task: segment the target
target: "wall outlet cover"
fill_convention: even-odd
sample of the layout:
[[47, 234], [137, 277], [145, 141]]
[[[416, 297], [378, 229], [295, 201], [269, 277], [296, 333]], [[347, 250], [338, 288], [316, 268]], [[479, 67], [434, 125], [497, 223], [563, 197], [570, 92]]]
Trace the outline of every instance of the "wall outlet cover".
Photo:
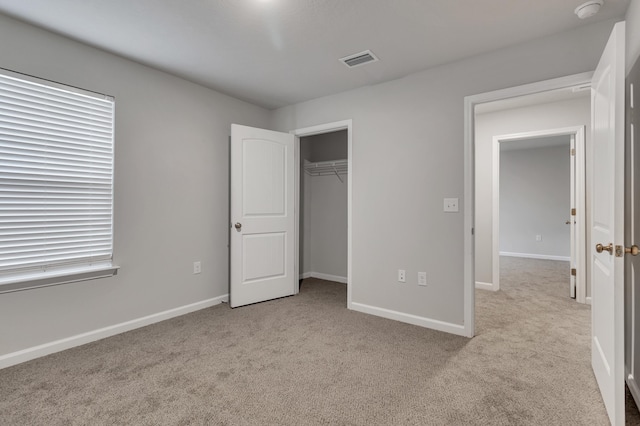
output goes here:
[[459, 210], [459, 199], [457, 198], [445, 198], [444, 201], [444, 212], [458, 212]]

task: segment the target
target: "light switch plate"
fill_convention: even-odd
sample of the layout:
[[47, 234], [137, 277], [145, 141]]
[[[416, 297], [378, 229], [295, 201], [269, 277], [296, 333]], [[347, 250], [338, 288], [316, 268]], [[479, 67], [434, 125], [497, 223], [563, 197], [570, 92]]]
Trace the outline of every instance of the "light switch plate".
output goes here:
[[459, 199], [457, 198], [445, 198], [444, 201], [444, 212], [459, 212]]
[[427, 281], [426, 272], [418, 272], [418, 285], [421, 286], [427, 286]]

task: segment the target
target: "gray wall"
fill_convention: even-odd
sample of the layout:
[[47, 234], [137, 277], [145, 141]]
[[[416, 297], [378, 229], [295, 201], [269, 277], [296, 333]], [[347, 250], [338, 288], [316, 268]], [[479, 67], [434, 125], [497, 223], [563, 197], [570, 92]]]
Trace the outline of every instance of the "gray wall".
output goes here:
[[[541, 256], [562, 257], [570, 258], [570, 227], [564, 223], [569, 218], [570, 204], [570, 136], [563, 146], [524, 149], [502, 150], [500, 160], [500, 231], [500, 252]], [[541, 241], [536, 241], [536, 235], [541, 235]]]
[[[393, 81], [349, 91], [278, 109], [273, 114], [272, 128], [284, 131], [348, 119], [353, 119], [352, 183], [353, 195], [352, 299], [357, 303], [457, 325], [463, 325], [463, 210], [463, 186], [464, 96], [587, 71], [594, 69], [614, 23], [609, 21], [585, 26], [574, 30], [421, 72]], [[461, 201], [461, 213], [443, 213], [444, 197], [458, 197]], [[417, 287], [417, 271], [427, 271], [428, 287]], [[407, 270], [407, 284], [398, 284], [396, 274], [399, 268]]]
[[[310, 176], [302, 171], [301, 184], [303, 193], [301, 197], [303, 201], [302, 210], [301, 231], [301, 274], [308, 273], [319, 273], [347, 278], [347, 197], [348, 179], [346, 175], [341, 175], [343, 183], [335, 176]], [[347, 130], [301, 138], [301, 156], [313, 162], [320, 161], [327, 161], [347, 158], [347, 132]]]
[[342, 175], [343, 183], [335, 176], [317, 176], [311, 177], [311, 206], [310, 219], [311, 223], [310, 236], [311, 262], [310, 272], [332, 275], [346, 279], [347, 275], [347, 192], [348, 179], [346, 175]]
[[346, 130], [339, 131], [316, 135], [308, 137], [302, 138], [308, 140], [310, 144], [310, 151], [309, 160], [313, 162], [330, 161], [340, 159], [347, 159], [348, 153], [348, 147], [347, 143], [348, 135]]
[[[476, 143], [475, 195], [476, 201], [475, 221], [476, 229], [475, 252], [476, 282], [493, 283], [492, 264], [493, 259], [492, 250], [492, 217], [493, 179], [492, 170], [493, 166], [492, 147], [494, 136], [578, 126], [586, 126], [586, 130], [590, 128], [590, 97], [585, 97], [572, 100], [500, 111], [476, 115], [475, 139]], [[586, 138], [587, 148], [590, 141], [590, 132], [586, 131]]]
[[626, 19], [626, 70], [628, 74], [636, 60], [640, 57], [640, 1], [632, 0], [630, 3], [625, 19]]
[[[115, 277], [0, 295], [0, 355], [5, 354], [228, 294], [228, 140], [231, 122], [261, 127], [268, 126], [268, 111], [172, 76], [36, 28], [0, 15], [0, 57], [4, 68], [115, 96], [116, 100], [115, 166], [115, 219], [114, 260], [122, 268]], [[193, 276], [191, 263], [196, 260], [202, 260], [202, 274]]]

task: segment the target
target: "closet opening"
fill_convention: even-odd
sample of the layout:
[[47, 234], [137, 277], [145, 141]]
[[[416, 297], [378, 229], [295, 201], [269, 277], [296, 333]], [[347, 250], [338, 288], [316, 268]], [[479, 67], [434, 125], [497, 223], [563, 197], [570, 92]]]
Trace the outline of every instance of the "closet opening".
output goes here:
[[348, 190], [348, 131], [344, 129], [337, 131], [309, 136], [300, 138], [300, 153], [299, 264], [301, 292], [306, 284], [323, 285], [322, 281], [347, 284], [348, 219], [347, 212]]
[[352, 193], [351, 154], [352, 150], [351, 119], [292, 131], [298, 138], [296, 158], [298, 167], [296, 172], [297, 186], [296, 240], [298, 291], [337, 291], [346, 293], [346, 307], [351, 309], [351, 201]]

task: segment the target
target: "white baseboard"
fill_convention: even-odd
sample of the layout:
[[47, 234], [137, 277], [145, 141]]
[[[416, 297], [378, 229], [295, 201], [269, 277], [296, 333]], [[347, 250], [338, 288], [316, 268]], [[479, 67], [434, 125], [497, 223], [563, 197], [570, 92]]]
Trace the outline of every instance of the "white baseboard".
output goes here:
[[629, 371], [628, 367], [625, 366], [626, 378], [626, 382], [630, 392], [632, 395], [636, 403], [636, 405], [640, 406], [640, 387], [637, 381], [633, 375]]
[[488, 283], [476, 281], [475, 284], [475, 288], [478, 289], [486, 290], [491, 291], [497, 291], [497, 289], [495, 289], [492, 283]]
[[569, 261], [572, 259], [568, 256], [559, 256], [551, 255], [537, 254], [521, 253], [503, 252], [498, 253], [500, 256], [513, 257], [528, 258], [546, 260]]
[[311, 278], [315, 278], [330, 281], [346, 284], [348, 282], [347, 277], [338, 276], [334, 275], [327, 274], [315, 272], [307, 272], [300, 275], [301, 279]]
[[315, 272], [312, 272], [311, 275], [314, 278], [316, 278], [346, 284], [347, 282], [347, 277], [338, 276], [334, 275], [327, 274]]
[[229, 296], [225, 295], [176, 308], [106, 327], [47, 343], [11, 353], [0, 356], [0, 369], [8, 367], [54, 353], [129, 331], [182, 315], [213, 306], [217, 305], [223, 302], [228, 302]]
[[414, 315], [358, 303], [352, 301], [351, 308], [352, 310], [389, 319], [411, 324], [427, 328], [463, 336], [467, 336], [463, 325], [459, 325]]

